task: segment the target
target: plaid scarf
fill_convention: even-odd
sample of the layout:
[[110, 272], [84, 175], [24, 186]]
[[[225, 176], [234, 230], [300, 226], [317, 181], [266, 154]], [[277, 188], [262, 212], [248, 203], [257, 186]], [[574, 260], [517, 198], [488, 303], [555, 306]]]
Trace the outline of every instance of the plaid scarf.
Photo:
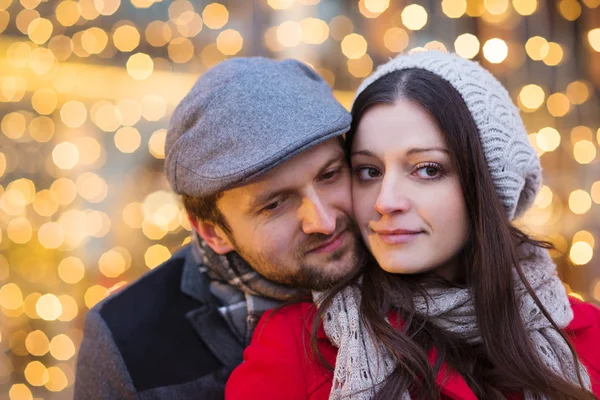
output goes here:
[[214, 252], [195, 231], [192, 235], [192, 253], [199, 265], [200, 272], [207, 274], [210, 280], [209, 290], [221, 303], [219, 311], [240, 342], [245, 346], [249, 344], [254, 330], [262, 314], [269, 309], [277, 307], [288, 301], [292, 301], [310, 293], [302, 290], [293, 288], [268, 280], [255, 271], [237, 252], [230, 252], [224, 255], [220, 255]]

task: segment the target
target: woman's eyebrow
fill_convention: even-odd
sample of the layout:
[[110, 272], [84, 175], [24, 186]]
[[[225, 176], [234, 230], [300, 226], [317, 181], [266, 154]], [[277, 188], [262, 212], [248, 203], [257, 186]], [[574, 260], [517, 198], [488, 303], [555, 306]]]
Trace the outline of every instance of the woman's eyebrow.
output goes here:
[[439, 147], [435, 147], [433, 148], [413, 148], [409, 149], [406, 153], [407, 155], [411, 155], [419, 153], [428, 152], [435, 152], [433, 151], [442, 152], [448, 154], [450, 153], [447, 149]]
[[372, 156], [374, 156], [374, 154], [366, 150], [358, 150], [360, 151], [355, 151], [351, 152], [351, 157], [359, 155]]

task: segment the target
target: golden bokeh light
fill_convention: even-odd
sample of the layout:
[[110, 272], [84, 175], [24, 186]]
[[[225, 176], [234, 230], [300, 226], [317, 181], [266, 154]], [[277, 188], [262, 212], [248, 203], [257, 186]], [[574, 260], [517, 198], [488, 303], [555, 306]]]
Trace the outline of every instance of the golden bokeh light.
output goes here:
[[64, 372], [58, 367], [54, 366], [48, 368], [48, 372], [49, 378], [48, 382], [45, 384], [45, 388], [52, 392], [59, 392], [65, 389], [68, 385], [68, 381], [66, 376]]
[[165, 145], [167, 130], [165, 129], [159, 129], [152, 134], [150, 138], [148, 143], [149, 151], [155, 158], [160, 159], [164, 159], [165, 157], [164, 149]]
[[116, 133], [114, 137], [115, 146], [116, 146], [118, 150], [124, 153], [132, 153], [136, 151], [139, 147], [141, 143], [141, 136], [139, 132], [136, 128], [130, 127], [121, 127]]
[[34, 319], [41, 319], [37, 313], [36, 306], [37, 302], [41, 296], [41, 293], [34, 292], [27, 295], [23, 301], [23, 311], [29, 318]]
[[489, 14], [497, 16], [497, 15], [501, 15], [503, 14], [508, 10], [509, 2], [508, 0], [484, 0], [484, 6], [486, 10]]
[[61, 246], [64, 241], [64, 233], [61, 226], [55, 222], [47, 222], [41, 226], [38, 230], [38, 240], [43, 247], [49, 249], [55, 249]]
[[534, 60], [539, 61], [543, 59], [549, 54], [550, 48], [548, 41], [544, 37], [536, 36], [531, 38], [526, 42], [525, 47], [527, 53], [530, 58]]
[[[68, 36], [62, 35], [58, 35], [51, 38], [48, 44], [48, 48], [54, 56], [56, 60], [61, 61], [65, 61], [72, 55], [74, 47], [73, 42]], [[54, 82], [56, 86], [57, 82]]]
[[294, 47], [298, 45], [302, 42], [303, 37], [303, 33], [302, 26], [296, 21], [286, 21], [281, 24], [277, 29], [277, 39], [283, 46], [288, 47]]
[[27, 218], [22, 217], [18, 217], [9, 221], [7, 228], [7, 235], [14, 243], [19, 244], [24, 244], [30, 241], [32, 237], [33, 233], [33, 229], [31, 223]]
[[371, 74], [373, 67], [373, 62], [371, 58], [368, 54], [364, 54], [363, 56], [358, 59], [349, 59], [347, 63], [349, 72], [354, 76], [358, 78], [364, 78]]
[[192, 3], [186, 0], [176, 0], [171, 2], [168, 8], [168, 14], [171, 21], [176, 24], [180, 18], [182, 14], [189, 12], [194, 12], [194, 7]]
[[48, 88], [41, 88], [35, 92], [32, 96], [31, 102], [34, 109], [38, 114], [44, 115], [48, 115], [53, 113], [57, 106], [58, 101], [58, 97], [56, 92], [52, 89]]
[[49, 190], [60, 205], [64, 205], [65, 206], [70, 204], [74, 201], [77, 194], [77, 189], [75, 183], [71, 180], [67, 178], [60, 178], [53, 182]]
[[156, 244], [149, 247], [146, 251], [144, 256], [145, 262], [148, 268], [153, 269], [161, 264], [171, 257], [170, 251], [163, 245]]
[[571, 107], [569, 100], [565, 94], [561, 93], [554, 93], [548, 97], [547, 102], [547, 106], [549, 113], [555, 117], [561, 117], [565, 115], [569, 112]]
[[141, 107], [139, 102], [133, 99], [124, 99], [119, 101], [116, 107], [122, 116], [121, 121], [122, 125], [127, 126], [132, 126], [138, 123], [141, 118]]
[[36, 307], [37, 314], [43, 319], [47, 321], [53, 321], [57, 319], [61, 315], [62, 311], [62, 306], [58, 297], [53, 294], [45, 294], [40, 297], [37, 302]]
[[30, 68], [38, 75], [43, 76], [47, 74], [52, 74], [52, 72], [57, 70], [58, 66], [57, 61], [53, 53], [49, 50], [45, 48], [40, 47], [33, 50], [30, 54], [28, 62]]
[[43, 356], [49, 352], [49, 340], [45, 333], [40, 330], [36, 330], [29, 333], [26, 337], [25, 342], [25, 346], [28, 352], [32, 355], [40, 357]]
[[563, 60], [564, 56], [564, 52], [562, 47], [559, 43], [551, 42], [547, 45], [549, 46], [547, 55], [543, 59], [544, 63], [549, 66], [556, 66], [560, 64]]
[[77, 193], [86, 200], [91, 203], [100, 203], [105, 199], [108, 193], [108, 185], [104, 179], [96, 174], [91, 172], [85, 172], [78, 176], [76, 181]]
[[329, 34], [329, 28], [328, 24], [324, 21], [320, 19], [316, 18], [306, 18], [301, 21], [300, 24], [302, 31], [302, 42], [309, 44], [321, 44], [328, 38]]
[[13, 384], [9, 390], [8, 395], [10, 400], [33, 400], [33, 396], [30, 389], [24, 384]]
[[595, 244], [595, 239], [593, 235], [593, 234], [588, 231], [584, 230], [575, 233], [573, 237], [572, 242], [575, 243], [579, 241], [587, 243], [593, 248]]
[[551, 190], [548, 186], [543, 185], [535, 199], [534, 206], [535, 206], [539, 208], [546, 208], [550, 206], [552, 202], [553, 198], [553, 194]]
[[465, 58], [470, 59], [474, 58], [479, 52], [480, 48], [480, 42], [476, 36], [468, 33], [466, 33], [458, 36], [454, 43], [456, 53]]
[[23, 302], [23, 296], [20, 288], [14, 283], [8, 283], [0, 288], [0, 306], [7, 309], [12, 310], [17, 309], [22, 306]]
[[600, 52], [600, 28], [595, 28], [591, 30], [588, 33], [587, 37], [590, 45], [594, 51], [599, 52]]
[[402, 22], [408, 30], [420, 30], [427, 24], [428, 16], [427, 12], [424, 7], [417, 4], [412, 4], [405, 7], [401, 14]]
[[541, 129], [538, 133], [538, 137], [543, 137], [545, 141], [547, 147], [544, 151], [551, 152], [555, 150], [559, 147], [561, 141], [561, 137], [559, 132], [555, 129], [551, 127], [546, 127]]
[[[133, 79], [138, 80], [143, 80], [149, 77], [152, 73], [154, 68], [154, 64], [151, 57], [144, 53], [137, 53], [130, 56], [126, 64], [127, 72]], [[184, 40], [188, 40], [183, 38], [182, 38]]]
[[75, 1], [70, 0], [66, 0], [60, 2], [56, 8], [55, 13], [57, 21], [63, 26], [68, 27], [75, 25], [80, 18], [81, 14], [79, 4]]
[[69, 142], [62, 142], [56, 146], [52, 152], [52, 158], [55, 165], [61, 169], [65, 170], [69, 170], [74, 168], [78, 164], [79, 160], [79, 152], [77, 147], [73, 143]]
[[501, 63], [507, 58], [508, 54], [508, 47], [505, 41], [498, 38], [494, 38], [487, 41], [486, 42], [483, 47], [483, 52], [484, 56], [490, 63], [497, 64]]
[[593, 256], [593, 250], [592, 246], [588, 243], [581, 241], [573, 243], [569, 253], [569, 257], [573, 263], [573, 264], [578, 265], [583, 265], [587, 264], [592, 260]]
[[75, 284], [81, 281], [85, 274], [85, 268], [82, 261], [78, 258], [71, 256], [66, 258], [61, 261], [58, 267], [58, 272], [60, 279], [67, 283], [71, 284]]
[[580, 4], [578, 0], [560, 0], [558, 6], [560, 14], [568, 21], [575, 21], [581, 15], [582, 9]]
[[436, 41], [431, 41], [427, 43], [426, 43], [424, 47], [426, 50], [431, 51], [439, 51], [444, 53], [448, 52], [446, 47], [442, 42]]
[[102, 152], [102, 148], [99, 142], [94, 138], [89, 136], [85, 136], [87, 137], [78, 138], [75, 143], [76, 147], [78, 148], [79, 154], [80, 163], [86, 165], [92, 165], [96, 163], [101, 156]]
[[392, 52], [398, 53], [404, 51], [407, 47], [409, 43], [409, 36], [407, 32], [403, 29], [399, 27], [393, 27], [388, 29], [385, 33], [383, 38], [385, 47]]
[[591, 209], [592, 201], [590, 195], [586, 191], [578, 189], [574, 191], [569, 195], [569, 199], [568, 201], [570, 210], [574, 213], [579, 215], [587, 213]]
[[220, 29], [226, 25], [229, 19], [229, 13], [227, 9], [224, 5], [217, 3], [212, 3], [207, 5], [204, 9], [202, 13], [202, 18], [206, 26], [211, 29]]
[[49, 344], [50, 348], [50, 354], [56, 359], [60, 361], [65, 361], [70, 359], [74, 356], [75, 352], [75, 346], [73, 342], [67, 335], [63, 334], [59, 334], [52, 339]]
[[23, 9], [25, 10], [20, 11], [15, 20], [16, 25], [18, 30], [25, 35], [27, 35], [29, 26], [31, 22], [39, 18], [40, 18], [40, 13], [35, 10]]
[[332, 19], [329, 23], [331, 37], [338, 41], [340, 41], [353, 32], [354, 28], [353, 22], [346, 16], [342, 15], [338, 15]]
[[597, 181], [593, 183], [591, 189], [591, 196], [593, 200], [596, 204], [600, 204], [600, 181]]
[[121, 4], [121, 0], [94, 0], [94, 5], [99, 14], [107, 16], [113, 15], [119, 8]]
[[450, 18], [459, 18], [465, 14], [467, 10], [467, 0], [443, 0], [441, 4], [443, 13]]
[[108, 44], [109, 37], [106, 32], [100, 28], [92, 27], [83, 32], [81, 39], [81, 44], [84, 50], [91, 54], [99, 54], [105, 49]]
[[574, 157], [577, 162], [581, 164], [589, 164], [595, 159], [596, 155], [596, 148], [593, 142], [586, 140], [582, 140], [575, 143], [573, 151]]
[[115, 47], [119, 50], [123, 52], [131, 52], [139, 46], [140, 42], [140, 34], [136, 27], [131, 24], [123, 24], [115, 29], [113, 33], [113, 40]]
[[106, 287], [99, 285], [93, 285], [87, 290], [84, 296], [84, 300], [86, 305], [90, 309], [103, 299], [109, 294]]
[[588, 127], [583, 125], [581, 125], [574, 127], [571, 131], [571, 142], [573, 145], [582, 140], [591, 141], [593, 140], [593, 134], [592, 130]]
[[83, 104], [78, 101], [72, 100], [65, 103], [61, 108], [60, 113], [62, 122], [67, 126], [71, 128], [76, 128], [80, 127], [84, 123], [87, 118], [87, 110]]
[[123, 255], [117, 251], [113, 250], [109, 250], [101, 255], [98, 263], [100, 272], [105, 276], [109, 278], [115, 278], [124, 273], [126, 269], [126, 261]]
[[137, 202], [128, 203], [124, 208], [122, 213], [124, 222], [132, 229], [142, 229], [142, 224], [144, 220], [144, 215], [142, 207], [142, 203]]
[[160, 47], [164, 46], [169, 43], [172, 37], [172, 30], [168, 23], [161, 21], [153, 21], [146, 26], [145, 33], [145, 37], [147, 42], [151, 45], [155, 47]]
[[343, 39], [341, 43], [342, 53], [349, 59], [353, 59], [355, 60], [359, 59], [365, 55], [367, 50], [367, 42], [364, 37], [358, 34], [354, 33], [347, 36]]
[[570, 83], [567, 87], [566, 92], [569, 101], [573, 104], [579, 105], [585, 103], [589, 99], [590, 93], [589, 87], [587, 83], [583, 81], [575, 81]]
[[7, 114], [3, 117], [1, 122], [0, 127], [5, 136], [11, 139], [18, 139], [22, 137], [26, 130], [27, 122], [25, 116], [20, 112], [12, 112]]
[[39, 45], [43, 44], [48, 41], [52, 34], [53, 30], [53, 26], [51, 22], [47, 19], [43, 18], [37, 18], [30, 22], [27, 28], [28, 35], [31, 41]]
[[284, 10], [289, 8], [293, 5], [294, 1], [295, 0], [267, 0], [267, 4], [272, 8], [275, 10]]
[[524, 16], [528, 16], [533, 14], [536, 12], [538, 5], [538, 0], [512, 0], [512, 4], [516, 12]]
[[544, 103], [545, 97], [545, 93], [543, 89], [539, 86], [534, 84], [530, 84], [523, 87], [520, 91], [518, 101], [525, 107], [524, 111], [532, 112], [536, 110]]
[[78, 316], [79, 309], [77, 301], [72, 297], [68, 295], [62, 295], [58, 297], [62, 308], [62, 312], [58, 319], [60, 321], [66, 322], [74, 320]]
[[123, 117], [118, 107], [108, 101], [102, 100], [95, 103], [90, 110], [90, 120], [104, 132], [113, 132], [118, 129], [122, 122]]
[[45, 385], [48, 381], [49, 375], [45, 366], [41, 362], [37, 361], [32, 361], [25, 367], [24, 374], [27, 381], [30, 385], [39, 387]]
[[166, 102], [163, 97], [157, 94], [152, 94], [144, 97], [141, 102], [141, 111], [142, 115], [146, 120], [151, 121], [157, 121], [164, 117], [167, 110], [167, 106]]
[[194, 54], [194, 46], [192, 42], [187, 38], [183, 37], [179, 37], [172, 40], [171, 41], [168, 46], [168, 50], [169, 58], [174, 62], [183, 64], [191, 60]]

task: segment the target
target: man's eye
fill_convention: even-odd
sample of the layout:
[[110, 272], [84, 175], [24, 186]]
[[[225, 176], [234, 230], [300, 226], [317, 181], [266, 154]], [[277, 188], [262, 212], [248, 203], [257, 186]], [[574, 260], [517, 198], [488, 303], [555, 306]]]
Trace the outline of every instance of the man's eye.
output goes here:
[[334, 179], [338, 175], [339, 171], [339, 170], [335, 169], [337, 170], [328, 171], [321, 175], [320, 180], [323, 181], [329, 181]]
[[277, 210], [283, 203], [285, 199], [279, 199], [277, 200], [272, 202], [263, 208], [262, 211], [264, 211], [268, 212]]

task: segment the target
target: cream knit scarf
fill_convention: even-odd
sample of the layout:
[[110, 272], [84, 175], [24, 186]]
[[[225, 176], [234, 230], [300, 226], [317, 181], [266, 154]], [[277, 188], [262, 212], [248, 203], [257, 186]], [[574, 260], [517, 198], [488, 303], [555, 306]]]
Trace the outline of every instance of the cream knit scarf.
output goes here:
[[[377, 391], [376, 385], [382, 382], [394, 369], [396, 364], [390, 353], [380, 343], [374, 343], [367, 333], [359, 316], [360, 291], [357, 287], [348, 286], [335, 297], [324, 318], [324, 329], [330, 341], [339, 349], [334, 372], [334, 378], [329, 400], [345, 399], [360, 400], [371, 399]], [[569, 348], [559, 333], [549, 323], [526, 290], [515, 270], [513, 274], [521, 317], [532, 341], [543, 363], [559, 375], [577, 384], [576, 368]], [[472, 297], [466, 288], [431, 290], [427, 303], [423, 297], [415, 296], [415, 306], [418, 314], [427, 318], [442, 329], [457, 335], [469, 343], [477, 343], [481, 341]], [[522, 264], [523, 271], [528, 281], [543, 304], [559, 327], [564, 328], [572, 321], [573, 315], [565, 289], [557, 275], [555, 265], [545, 249], [527, 245], [526, 249], [531, 255]], [[589, 376], [583, 366], [579, 364], [585, 387], [589, 390], [591, 386]], [[315, 303], [322, 299], [323, 293], [314, 293]], [[404, 400], [410, 400], [409, 393], [404, 393], [397, 398]], [[525, 400], [531, 400], [536, 398], [532, 393], [525, 393]]]

